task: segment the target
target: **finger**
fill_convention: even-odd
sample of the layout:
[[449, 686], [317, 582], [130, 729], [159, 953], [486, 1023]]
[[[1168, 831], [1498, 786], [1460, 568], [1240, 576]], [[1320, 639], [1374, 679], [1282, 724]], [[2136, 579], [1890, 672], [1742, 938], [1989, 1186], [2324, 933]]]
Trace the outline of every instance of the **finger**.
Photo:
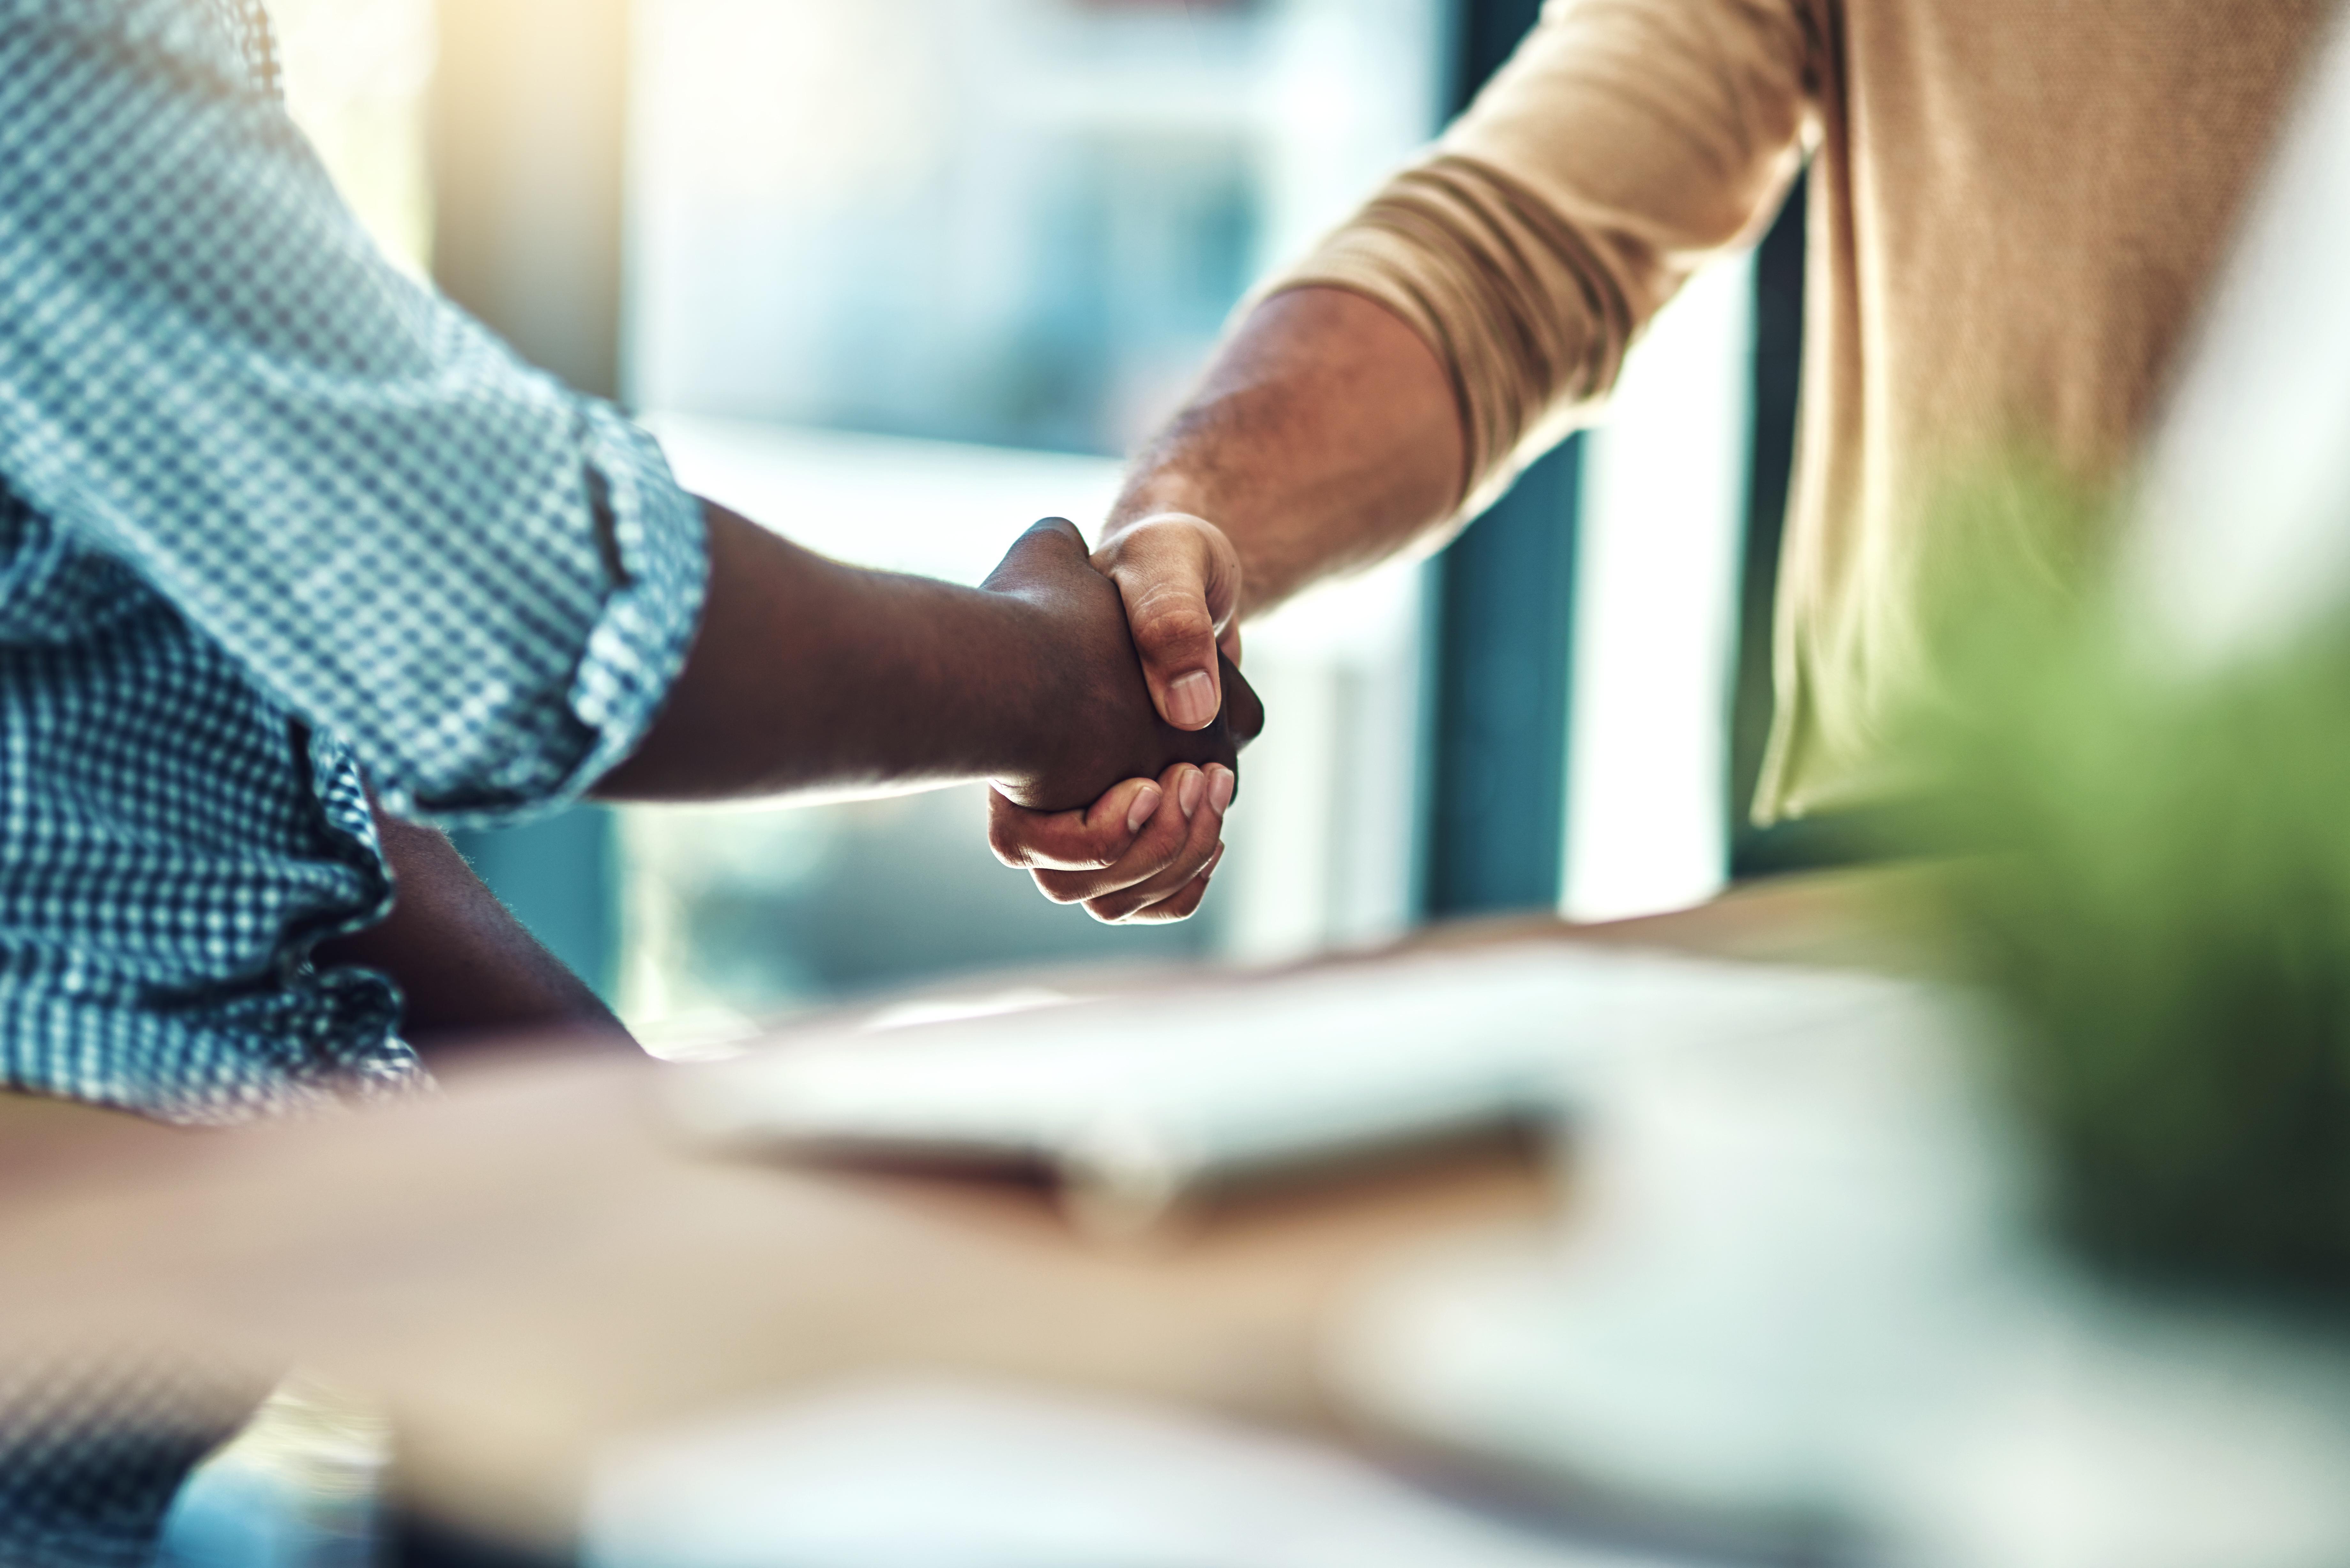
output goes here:
[[1221, 531], [1200, 518], [1170, 514], [1128, 527], [1096, 557], [1096, 564], [1119, 587], [1134, 641], [1155, 703], [1169, 724], [1186, 731], [1201, 729], [1212, 722], [1222, 704], [1217, 657], [1219, 640], [1237, 606], [1241, 572], [1237, 554]]
[[1134, 925], [1178, 922], [1191, 918], [1201, 905], [1225, 851], [1221, 847], [1207, 867], [1187, 886], [1173, 896], [1139, 910], [1125, 918], [1122, 923]]
[[[1222, 815], [1213, 807], [1217, 791], [1204, 778], [1199, 807], [1189, 822], [1189, 832], [1180, 854], [1162, 872], [1130, 886], [1104, 893], [1085, 900], [1088, 913], [1105, 923], [1121, 923], [1180, 892], [1213, 861], [1222, 849]], [[1229, 801], [1229, 789], [1222, 795]]]
[[1135, 840], [1128, 851], [1111, 866], [1098, 869], [1040, 870], [1035, 874], [1041, 893], [1056, 903], [1084, 903], [1155, 884], [1182, 870], [1195, 871], [1201, 858], [1192, 848], [1198, 818], [1209, 815], [1217, 792], [1212, 779], [1191, 764], [1176, 764], [1160, 776], [1163, 798], [1158, 812]]
[[1155, 878], [1179, 864], [1186, 853], [1191, 833], [1191, 819], [1210, 793], [1199, 768], [1179, 763], [1167, 770], [1159, 780], [1162, 803], [1123, 856], [1106, 867], [1062, 870], [1040, 869], [1034, 874], [1040, 891], [1052, 902], [1078, 903], [1118, 893]]
[[993, 789], [989, 789], [989, 845], [1001, 863], [1017, 869], [1089, 870], [1113, 867], [1132, 848], [1139, 835], [1158, 811], [1166, 790], [1158, 781], [1138, 778], [1117, 784], [1085, 810], [1048, 813], [1022, 808]]

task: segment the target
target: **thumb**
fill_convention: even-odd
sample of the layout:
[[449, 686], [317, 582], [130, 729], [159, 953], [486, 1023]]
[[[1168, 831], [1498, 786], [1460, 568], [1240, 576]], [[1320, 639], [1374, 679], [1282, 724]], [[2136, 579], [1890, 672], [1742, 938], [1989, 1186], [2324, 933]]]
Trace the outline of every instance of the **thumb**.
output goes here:
[[1097, 563], [1118, 587], [1154, 703], [1168, 723], [1183, 730], [1201, 730], [1213, 722], [1224, 701], [1219, 668], [1219, 631], [1238, 603], [1238, 555], [1219, 529], [1199, 518], [1171, 514], [1145, 521], [1124, 532], [1097, 556]]

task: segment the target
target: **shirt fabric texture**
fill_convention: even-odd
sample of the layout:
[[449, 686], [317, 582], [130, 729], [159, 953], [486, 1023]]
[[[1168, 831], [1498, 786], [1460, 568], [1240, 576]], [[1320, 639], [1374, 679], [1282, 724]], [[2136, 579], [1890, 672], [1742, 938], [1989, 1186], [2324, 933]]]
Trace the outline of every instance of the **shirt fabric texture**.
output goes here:
[[[1523, 465], [1604, 401], [1638, 332], [1699, 265], [1754, 241], [1809, 160], [1808, 268], [1800, 441], [1776, 608], [1776, 729], [1755, 812], [1761, 821], [1868, 805], [1918, 787], [1887, 746], [1893, 720], [1938, 684], [1930, 620], [1966, 607], [1936, 604], [1935, 500], [1946, 485], [2019, 456], [2092, 484], [2114, 479], [2148, 423], [2302, 78], [2338, 7], [2320, 0], [1551, 0], [1534, 31], [1458, 124], [1273, 288], [1333, 286], [1378, 300], [1419, 331], [1452, 376], [1470, 456], [1462, 514], [1481, 511]], [[2060, 587], [2084, 579], [2105, 540], [2014, 536], [2000, 542], [1995, 572]]]
[[397, 815], [469, 824], [501, 821], [569, 800], [629, 753], [683, 662], [707, 569], [699, 506], [675, 484], [654, 441], [608, 406], [566, 389], [378, 254], [282, 107], [268, 21], [255, 0], [0, 0], [0, 1086], [106, 1104], [182, 1123], [221, 1123], [416, 1084], [422, 1069], [398, 1034], [400, 999], [384, 975], [311, 962], [317, 942], [380, 919], [392, 896], [367, 794]]
[[132, 1353], [104, 1360], [0, 1362], [0, 1563], [10, 1568], [143, 1568], [154, 1560], [172, 1510], [187, 1477], [205, 1455], [235, 1436], [270, 1390], [250, 1375], [156, 1353]]
[[[633, 747], [681, 664], [699, 612], [706, 566], [700, 514], [642, 431], [523, 365], [473, 322], [384, 263], [349, 215], [279, 102], [276, 43], [260, 0], [0, 0], [0, 1087], [103, 1103], [182, 1123], [221, 1123], [416, 1085], [422, 1070], [398, 1033], [400, 999], [388, 977], [311, 961], [317, 941], [380, 919], [393, 896], [367, 792], [395, 812], [491, 822], [572, 797]], [[265, 1390], [237, 1373], [139, 1355], [0, 1365], [0, 1560], [16, 1568], [103, 1568], [148, 1563], [185, 1474], [239, 1426]]]

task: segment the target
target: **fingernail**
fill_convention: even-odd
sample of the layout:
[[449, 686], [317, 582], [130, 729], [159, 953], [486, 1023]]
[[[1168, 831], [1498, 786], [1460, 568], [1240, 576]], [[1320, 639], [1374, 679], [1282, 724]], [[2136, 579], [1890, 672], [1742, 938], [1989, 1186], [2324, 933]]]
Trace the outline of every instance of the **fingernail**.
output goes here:
[[1162, 791], [1154, 784], [1146, 785], [1139, 791], [1129, 809], [1127, 823], [1129, 834], [1138, 832], [1157, 812], [1162, 798]]
[[1167, 700], [1169, 721], [1179, 728], [1194, 729], [1206, 725], [1215, 716], [1216, 701], [1213, 682], [1205, 671], [1195, 670], [1178, 678], [1169, 687]]
[[1225, 814], [1233, 797], [1236, 786], [1236, 774], [1218, 764], [1208, 770], [1210, 780], [1208, 799], [1211, 808], [1220, 818]]
[[1193, 817], [1206, 784], [1205, 776], [1197, 770], [1187, 770], [1178, 787], [1178, 799], [1180, 809], [1187, 819]]

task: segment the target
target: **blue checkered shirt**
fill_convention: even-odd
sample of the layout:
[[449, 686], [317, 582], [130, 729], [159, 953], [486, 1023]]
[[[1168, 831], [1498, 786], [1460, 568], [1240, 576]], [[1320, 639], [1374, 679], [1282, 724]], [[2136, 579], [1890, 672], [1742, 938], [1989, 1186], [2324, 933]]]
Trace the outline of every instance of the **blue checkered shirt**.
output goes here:
[[525, 367], [474, 322], [385, 263], [277, 100], [274, 51], [256, 0], [0, 0], [0, 1084], [190, 1122], [222, 1122], [414, 1081], [421, 1070], [399, 1036], [400, 997], [383, 975], [314, 964], [315, 944], [381, 919], [391, 895], [366, 794], [397, 815], [473, 823], [502, 820], [574, 797], [634, 746], [683, 659], [704, 585], [702, 523], [650, 438], [613, 410]]

